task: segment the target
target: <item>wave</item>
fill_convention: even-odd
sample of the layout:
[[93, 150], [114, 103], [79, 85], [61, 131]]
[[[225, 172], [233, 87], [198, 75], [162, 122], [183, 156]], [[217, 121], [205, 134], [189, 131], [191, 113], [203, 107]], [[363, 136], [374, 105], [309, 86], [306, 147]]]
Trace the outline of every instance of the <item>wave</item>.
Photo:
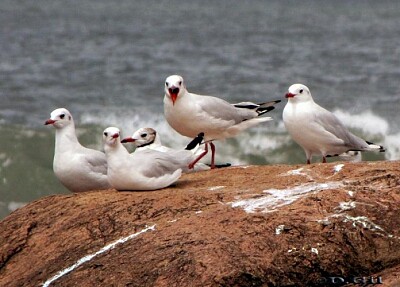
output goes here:
[[[256, 127], [246, 131], [234, 138], [216, 142], [217, 154], [217, 160], [234, 164], [257, 164], [280, 163], [304, 163], [304, 155], [302, 149], [292, 141], [284, 126], [282, 120], [275, 115], [271, 116], [276, 119], [271, 122], [264, 123]], [[164, 145], [178, 149], [185, 147], [190, 139], [180, 135], [171, 128], [166, 121], [162, 112], [158, 113], [154, 113], [147, 110], [138, 110], [122, 108], [123, 109], [108, 111], [107, 115], [101, 112], [83, 115], [80, 119], [80, 123], [100, 125], [104, 128], [111, 126], [117, 126], [122, 132], [123, 136], [131, 135], [136, 130], [142, 127], [151, 127], [157, 130]], [[400, 159], [400, 133], [392, 134], [388, 121], [368, 110], [358, 114], [354, 114], [338, 109], [333, 112], [352, 132], [365, 139], [382, 145], [386, 147], [387, 152], [382, 155], [364, 155], [364, 160], [377, 160], [386, 159], [393, 160]]]

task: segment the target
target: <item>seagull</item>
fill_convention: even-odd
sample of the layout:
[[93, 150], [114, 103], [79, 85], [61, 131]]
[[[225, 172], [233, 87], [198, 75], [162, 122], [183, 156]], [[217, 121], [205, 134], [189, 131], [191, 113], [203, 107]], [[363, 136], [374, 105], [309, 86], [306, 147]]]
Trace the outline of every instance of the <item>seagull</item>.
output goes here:
[[104, 150], [106, 154], [108, 167], [107, 173], [110, 184], [117, 190], [152, 190], [161, 189], [169, 186], [178, 180], [181, 175], [182, 171], [174, 157], [166, 153], [148, 149], [130, 154], [122, 144], [120, 138], [120, 130], [115, 127], [109, 127], [103, 131]]
[[373, 150], [382, 152], [386, 150], [383, 147], [364, 140], [351, 133], [339, 120], [334, 114], [315, 103], [307, 86], [300, 84], [292, 84], [289, 88], [285, 96], [288, 100], [283, 112], [283, 117], [284, 125], [295, 142], [296, 142], [304, 149], [307, 160], [307, 164], [311, 164], [311, 159], [313, 155], [322, 155], [322, 162], [325, 163], [328, 156], [337, 156], [350, 151], [366, 151]]
[[120, 142], [123, 143], [132, 142], [136, 147], [135, 153], [140, 152], [144, 150], [154, 150], [158, 152], [162, 152], [167, 153], [174, 155], [176, 160], [181, 161], [181, 167], [183, 172], [188, 173], [194, 171], [210, 170], [210, 167], [205, 164], [201, 163], [196, 163], [192, 169], [189, 169], [188, 165], [197, 158], [196, 151], [199, 146], [202, 142], [204, 134], [203, 136], [199, 135], [190, 143], [189, 142], [187, 149], [177, 150], [164, 146], [161, 142], [160, 137], [156, 131], [152, 128], [141, 128], [134, 132], [132, 136], [124, 139]]
[[250, 102], [243, 102], [235, 104], [231, 104], [224, 100], [216, 97], [195, 94], [188, 92], [182, 77], [178, 75], [173, 75], [166, 78], [165, 84], [164, 111], [165, 117], [170, 126], [183, 136], [193, 138], [201, 132], [205, 133], [205, 147], [204, 151], [195, 161], [190, 164], [190, 168], [208, 152], [208, 144], [210, 144], [212, 153], [211, 160], [211, 168], [215, 168], [215, 146], [212, 141], [233, 137], [242, 131], [263, 122], [272, 120], [272, 117], [258, 117], [274, 109], [274, 104], [281, 102], [279, 100], [258, 104]]
[[107, 166], [106, 157], [104, 153], [100, 151], [87, 148], [82, 146], [79, 142], [76, 135], [74, 122], [71, 114], [66, 108], [59, 108], [51, 112], [50, 119], [45, 121], [45, 125], [52, 125], [56, 128], [55, 139], [55, 150], [53, 164], [53, 169], [56, 176], [64, 186], [73, 192], [80, 192], [94, 190], [100, 190], [112, 188], [107, 179]]

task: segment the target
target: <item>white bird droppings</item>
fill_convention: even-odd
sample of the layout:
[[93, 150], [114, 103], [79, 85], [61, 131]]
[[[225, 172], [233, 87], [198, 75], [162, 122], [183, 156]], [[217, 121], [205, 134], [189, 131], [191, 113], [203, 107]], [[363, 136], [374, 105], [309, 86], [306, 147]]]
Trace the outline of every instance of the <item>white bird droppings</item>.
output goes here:
[[215, 186], [208, 188], [209, 191], [213, 191], [218, 190], [225, 188], [225, 186]]
[[145, 228], [140, 231], [121, 238], [111, 243], [106, 245], [98, 251], [92, 254], [87, 255], [78, 260], [75, 264], [71, 265], [71, 266], [60, 271], [54, 276], [46, 281], [42, 286], [44, 287], [48, 287], [49, 285], [63, 276], [69, 273], [78, 267], [94, 258], [95, 257], [112, 249], [119, 245], [124, 243], [136, 237], [141, 234], [151, 230], [155, 230], [155, 225], [153, 225]]
[[281, 234], [285, 227], [284, 225], [281, 225], [277, 226], [275, 230], [275, 234], [277, 235]]
[[239, 200], [231, 203], [232, 208], [239, 207], [243, 208], [246, 212], [250, 213], [259, 212], [273, 212], [278, 208], [292, 203], [303, 197], [307, 196], [310, 193], [317, 193], [320, 191], [328, 189], [333, 189], [341, 186], [341, 182], [330, 182], [326, 183], [309, 183], [287, 189], [272, 189], [262, 191], [268, 195], [255, 198], [245, 199]]
[[344, 166], [344, 164], [337, 164], [339, 165], [335, 165], [334, 168], [334, 172], [336, 173], [341, 171]]

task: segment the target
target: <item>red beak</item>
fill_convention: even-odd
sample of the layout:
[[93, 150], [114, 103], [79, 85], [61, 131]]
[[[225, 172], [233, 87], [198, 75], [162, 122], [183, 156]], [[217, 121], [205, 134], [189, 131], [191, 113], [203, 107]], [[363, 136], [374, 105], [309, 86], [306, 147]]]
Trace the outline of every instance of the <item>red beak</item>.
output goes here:
[[295, 95], [291, 93], [286, 93], [285, 97], [287, 98], [291, 98], [295, 97]]
[[57, 121], [50, 119], [49, 119], [45, 121], [44, 125], [48, 125], [53, 124]]
[[131, 138], [126, 138], [122, 140], [121, 139], [121, 143], [135, 142], [134, 141], [136, 140], [134, 139], [130, 137]]
[[118, 133], [114, 133], [116, 134], [112, 135], [112, 139], [113, 137], [114, 139], [119, 137], [119, 134]]
[[177, 98], [179, 92], [179, 88], [172, 86], [172, 87], [168, 89], [170, 95], [173, 103], [173, 106]]

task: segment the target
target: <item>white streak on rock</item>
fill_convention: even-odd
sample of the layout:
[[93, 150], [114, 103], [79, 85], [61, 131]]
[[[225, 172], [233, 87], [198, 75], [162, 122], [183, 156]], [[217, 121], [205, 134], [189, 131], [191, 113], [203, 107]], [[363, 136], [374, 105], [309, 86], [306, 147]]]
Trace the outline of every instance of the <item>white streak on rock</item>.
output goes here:
[[287, 172], [284, 174], [281, 175], [284, 176], [288, 176], [297, 175], [304, 176], [311, 180], [313, 180], [313, 179], [310, 175], [305, 172], [303, 172], [304, 168], [298, 168], [300, 169], [292, 170], [291, 170]]
[[275, 234], [277, 235], [281, 234], [285, 227], [284, 225], [281, 225], [277, 226], [275, 230]]
[[352, 209], [356, 208], [356, 202], [352, 201], [347, 201], [349, 202], [341, 202], [339, 203], [339, 207], [336, 207], [339, 209], [343, 211], [351, 210]]
[[335, 165], [334, 168], [334, 172], [336, 173], [341, 171], [341, 170], [344, 166], [344, 164], [337, 164], [339, 165]]
[[208, 188], [209, 191], [213, 191], [225, 188], [225, 186], [215, 186]]
[[136, 237], [141, 234], [146, 232], [150, 230], [154, 230], [155, 229], [155, 225], [154, 225], [144, 228], [140, 231], [121, 238], [105, 246], [98, 251], [92, 254], [88, 255], [85, 256], [80, 259], [74, 264], [69, 267], [64, 269], [60, 271], [54, 276], [46, 281], [42, 286], [44, 287], [48, 287], [49, 285], [63, 276], [69, 273], [78, 267], [94, 258], [95, 257], [110, 250], [114, 248], [118, 245], [122, 244]]
[[308, 195], [310, 193], [317, 193], [323, 190], [330, 189], [334, 189], [340, 187], [342, 183], [336, 182], [329, 182], [327, 183], [311, 183], [305, 184], [291, 188], [287, 189], [274, 189], [264, 190], [263, 192], [268, 194], [268, 195], [255, 198], [245, 199], [236, 201], [231, 203], [232, 208], [239, 207], [243, 208], [246, 212], [250, 213], [259, 212], [270, 212], [274, 211], [278, 208], [287, 205], [291, 204], [297, 200]]
[[365, 216], [361, 216], [353, 217], [349, 215], [345, 214], [346, 215], [343, 215], [345, 219], [344, 218], [343, 222], [352, 222], [353, 227], [357, 227], [357, 225], [361, 225], [363, 228], [368, 229], [372, 231], [380, 231], [386, 234], [387, 232], [381, 227], [368, 219], [369, 218]]

